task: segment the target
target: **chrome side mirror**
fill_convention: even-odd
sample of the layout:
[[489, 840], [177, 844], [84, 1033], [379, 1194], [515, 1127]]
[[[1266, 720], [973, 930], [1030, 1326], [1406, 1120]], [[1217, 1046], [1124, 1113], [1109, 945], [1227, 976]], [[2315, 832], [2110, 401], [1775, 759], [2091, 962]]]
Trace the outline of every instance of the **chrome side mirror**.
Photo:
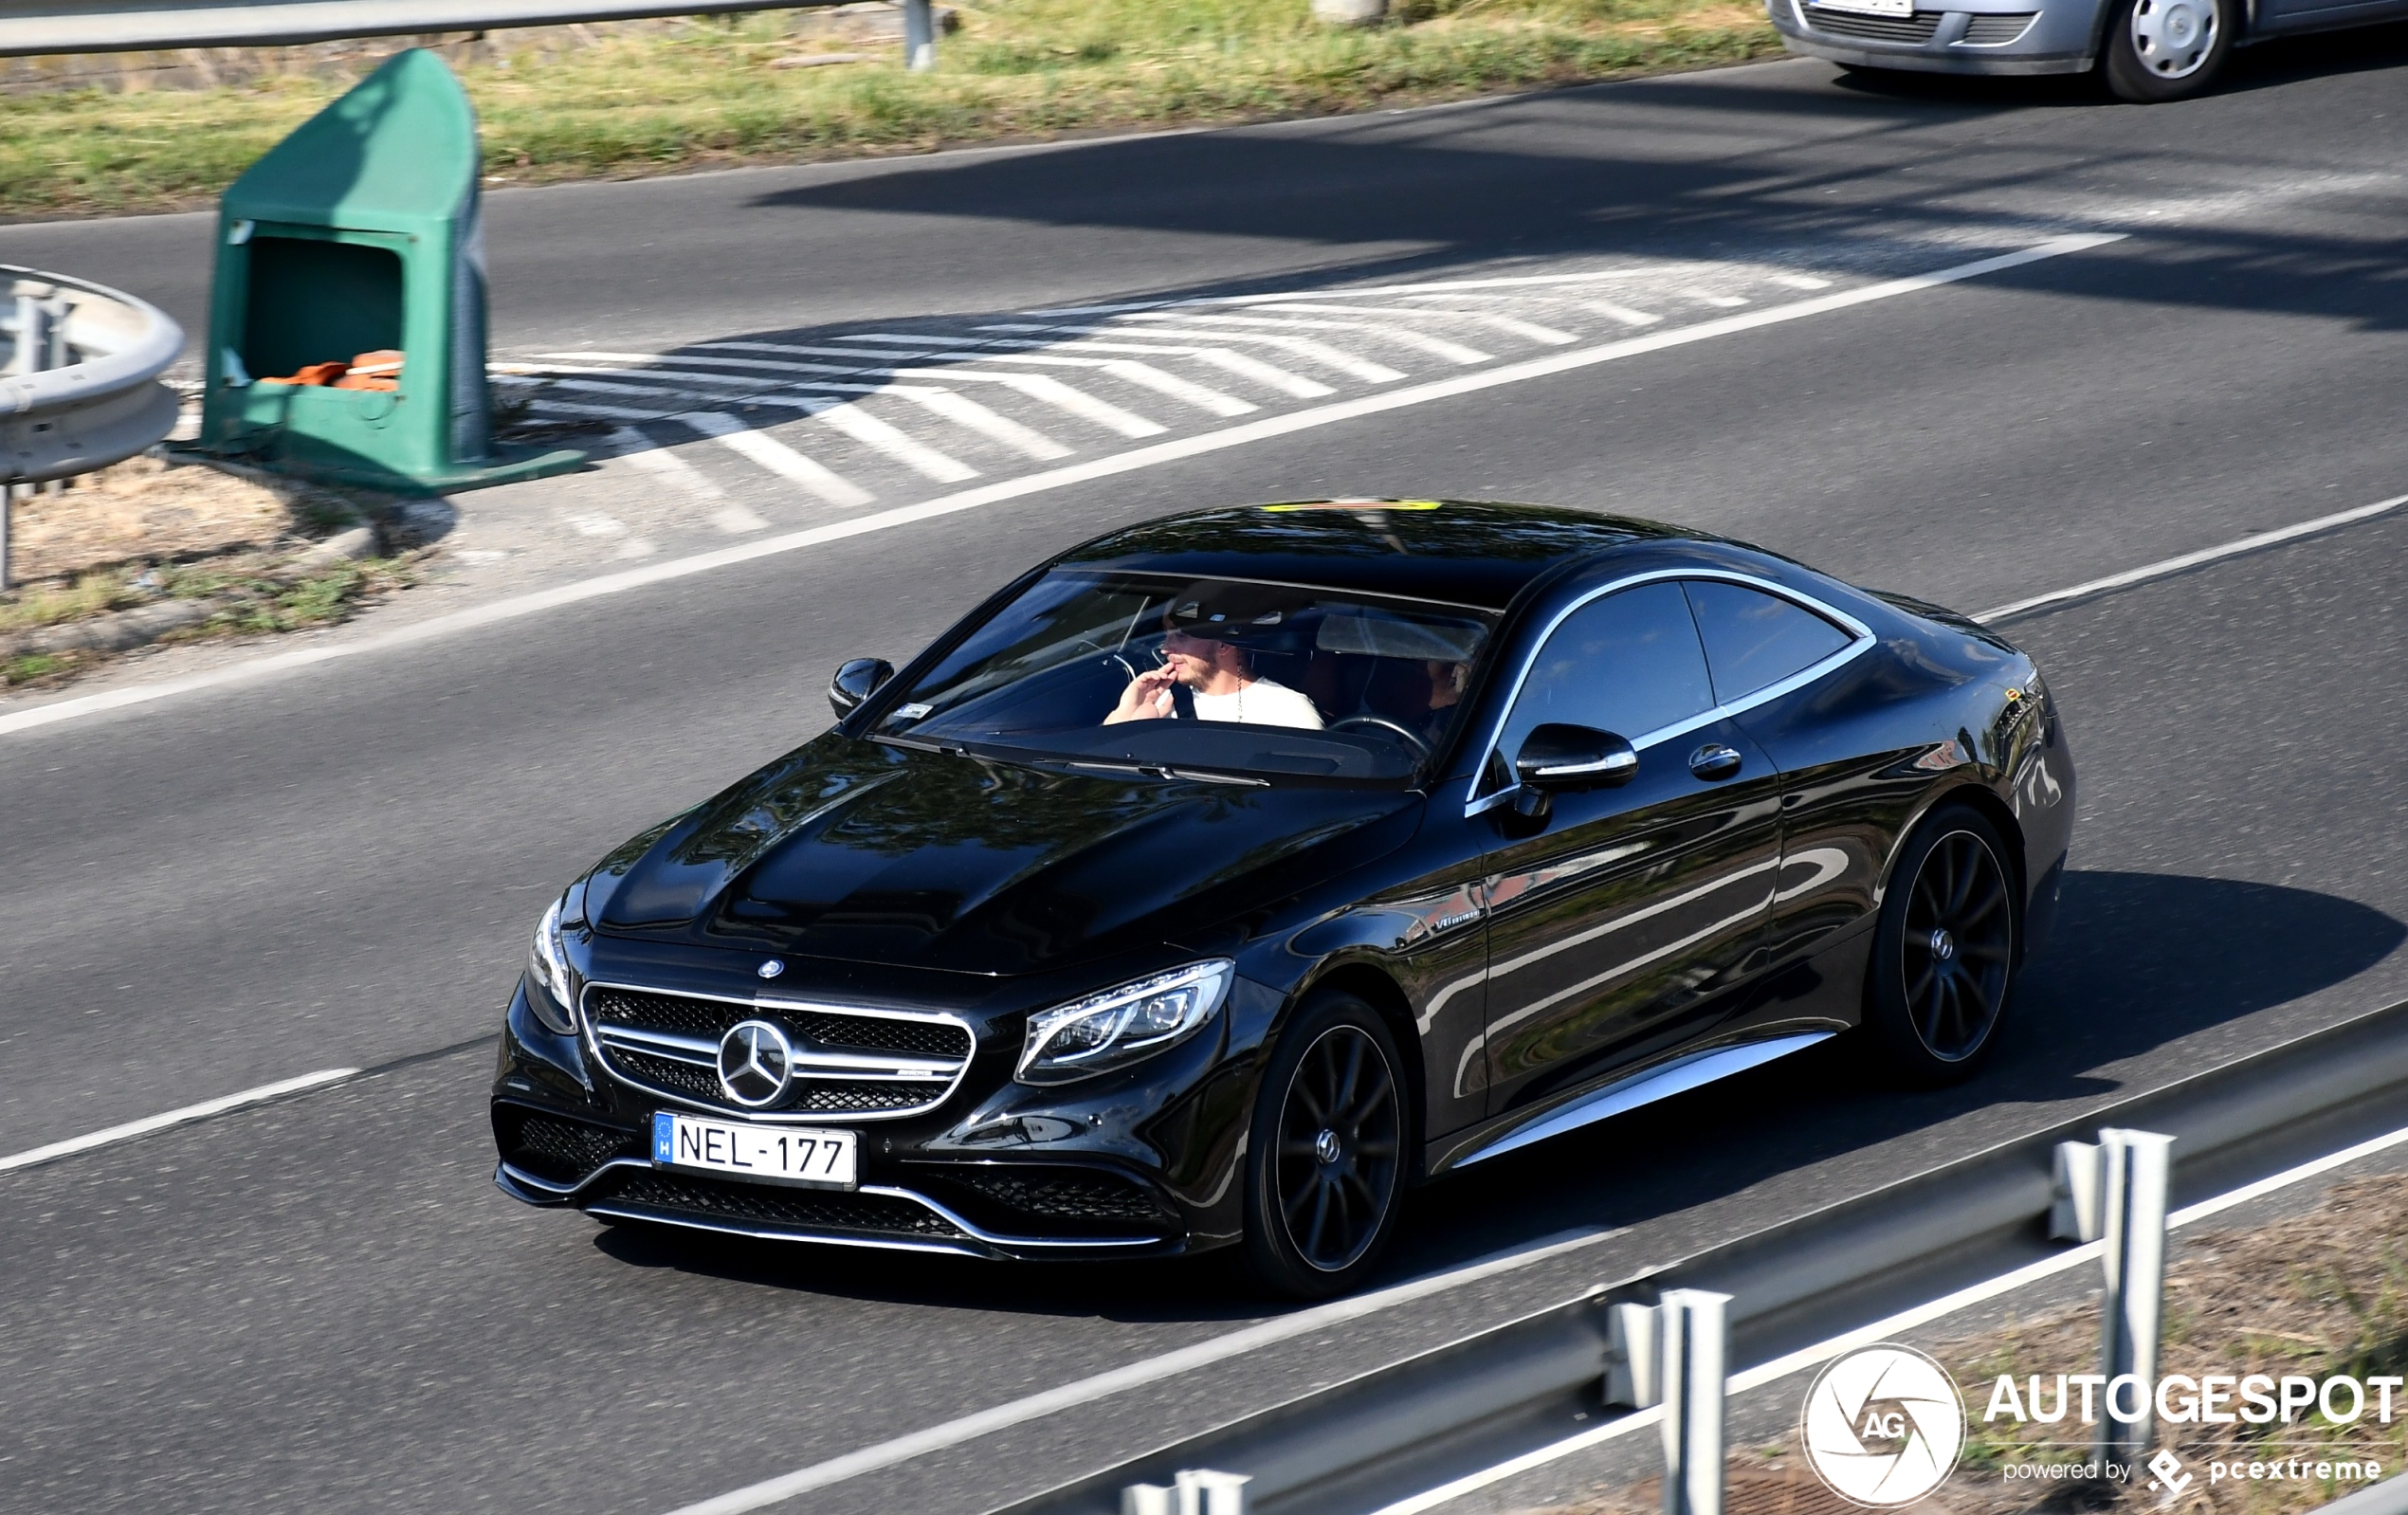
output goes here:
[[1524, 788], [1538, 792], [1619, 786], [1629, 781], [1637, 772], [1639, 757], [1627, 739], [1613, 733], [1568, 723], [1544, 723], [1532, 728], [1513, 760], [1516, 777]]
[[834, 712], [841, 720], [855, 710], [890, 679], [896, 670], [884, 659], [860, 658], [848, 661], [840, 666], [828, 688], [828, 698]]

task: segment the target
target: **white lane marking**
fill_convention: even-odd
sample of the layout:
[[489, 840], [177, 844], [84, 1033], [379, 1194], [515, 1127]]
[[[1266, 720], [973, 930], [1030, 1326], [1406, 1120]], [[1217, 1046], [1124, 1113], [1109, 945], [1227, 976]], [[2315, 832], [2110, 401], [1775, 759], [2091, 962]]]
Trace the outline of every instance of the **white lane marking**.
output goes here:
[[[1354, 306], [1295, 302], [1280, 302], [1252, 308], [1306, 313], [1343, 313], [1358, 312], [1465, 320], [1486, 325], [1547, 345], [1565, 345], [1578, 340], [1577, 335], [1508, 316], [1489, 312], [1460, 310], [1433, 304], [1412, 306]], [[1416, 296], [1408, 298], [1430, 301], [1453, 297]]]
[[[2104, 1243], [2091, 1241], [1728, 1377], [1726, 1394], [1743, 1393], [1817, 1366], [1859, 1346], [1890, 1341], [1908, 1331], [2104, 1256]], [[1382, 1507], [1372, 1515], [1419, 1515], [1560, 1458], [1660, 1424], [1661, 1406], [1640, 1411]], [[2168, 1214], [2168, 1229], [2179, 1228], [2408, 1141], [2408, 1128], [2401, 1128], [2321, 1157]]]
[[1128, 437], [1139, 437], [1161, 434], [1166, 427], [1092, 395], [1049, 376], [961, 369], [903, 369], [894, 370], [900, 375], [999, 384], [1045, 402]]
[[344, 1067], [319, 1070], [41, 1146], [0, 1159], [0, 1173], [32, 1166], [287, 1095], [351, 1079], [362, 1070]]
[[[693, 361], [775, 371], [874, 377], [921, 377], [1002, 384], [1132, 438], [1160, 434], [1167, 428], [1046, 375], [967, 370], [886, 366], [834, 366], [763, 358], [699, 359]], [[879, 392], [882, 389], [902, 392], [910, 387], [786, 381], [781, 387]], [[786, 344], [728, 342], [711, 346], [775, 354], [839, 351], [797, 347]], [[906, 355], [867, 354], [844, 356], [928, 358], [953, 362], [990, 356], [998, 361], [1018, 360], [1002, 356], [944, 353]], [[1065, 451], [1042, 456], [1067, 456]]]
[[1232, 331], [1205, 327], [1166, 327], [1139, 329], [1123, 326], [1047, 326], [1010, 322], [977, 329], [1012, 332], [1057, 332], [1082, 336], [1113, 337], [1141, 336], [1211, 340], [1214, 342], [1252, 342], [1271, 346], [1322, 363], [1367, 383], [1386, 383], [1404, 379], [1404, 374], [1310, 338]]
[[1688, 298], [1716, 308], [1735, 308], [1749, 303], [1744, 298], [1719, 294], [1702, 290], [1693, 289], [1683, 292]]
[[1812, 291], [1830, 287], [1832, 281], [1815, 277], [1791, 274], [1778, 274], [1770, 276], [1770, 282], [1796, 289]]
[[1418, 283], [1337, 289], [1323, 288], [1227, 297], [1199, 297], [1195, 299], [1146, 301], [1109, 304], [1035, 309], [1020, 313], [1034, 316], [1094, 316], [1183, 305], [1267, 303], [1301, 298], [1326, 299], [1407, 295], [1414, 292], [1533, 287], [1636, 277], [1655, 270], [1649, 268], [1620, 268], [1560, 274]]
[[739, 1515], [1067, 1409], [1089, 1403], [1285, 1341], [1362, 1318], [1414, 1301], [1592, 1246], [1619, 1233], [1619, 1230], [1578, 1232], [1494, 1254], [1467, 1265], [1353, 1298], [1330, 1302], [1040, 1393], [679, 1508], [672, 1515]]
[[2198, 551], [1979, 612], [1970, 618], [1986, 624], [2036, 610], [2167, 575], [2206, 563], [2390, 513], [2408, 503], [2406, 494]]
[[[835, 341], [914, 345], [919, 344], [952, 347], [974, 346], [980, 345], [980, 339], [964, 338], [886, 333], [845, 333], [829, 338]], [[733, 344], [713, 343], [704, 345], [717, 346]]]
[[726, 507], [712, 513], [708, 519], [713, 527], [730, 535], [742, 535], [768, 528], [770, 521], [743, 505], [732, 503]]
[[1069, 456], [1073, 449], [1034, 429], [999, 413], [954, 391], [927, 386], [896, 386], [904, 398], [946, 419], [1038, 460], [1049, 461]]
[[850, 508], [871, 503], [874, 496], [810, 457], [756, 429], [739, 417], [723, 412], [689, 411], [673, 416], [673, 420], [715, 440], [756, 464], [785, 478], [830, 504]]
[[1362, 332], [1467, 365], [1493, 360], [1493, 355], [1418, 331], [1389, 323], [1366, 321], [1342, 321], [1209, 313], [1135, 314], [1127, 318], [1130, 322], [1173, 321], [1210, 321], [1214, 329], [1227, 326], [1262, 327], [1279, 329]]
[[716, 483], [684, 458], [629, 428], [622, 428], [612, 432], [609, 440], [627, 463], [668, 481], [705, 502], [723, 500], [725, 494]]
[[1598, 313], [1626, 325], [1642, 326], [1657, 324], [1664, 319], [1660, 316], [1607, 301], [1593, 300], [1580, 302], [1583, 308]]
[[1580, 348], [1164, 441], [864, 516], [510, 597], [352, 640], [299, 648], [195, 673], [68, 699], [0, 716], [1, 736], [369, 652], [392, 650], [738, 564], [937, 519], [1071, 485], [1104, 479], [1343, 422], [1708, 340], [1924, 291], [2109, 244], [2124, 234], [2074, 234], [1950, 267], [1588, 347]]
[[[1060, 353], [960, 351], [911, 354], [913, 360], [955, 363], [1007, 362], [1027, 366], [1053, 366], [1099, 370], [1226, 417], [1253, 412], [1259, 409], [1254, 404], [1193, 382], [1154, 366], [1133, 360], [1066, 356]], [[942, 341], [959, 350], [993, 346], [1028, 347], [1028, 343], [992, 343], [981, 339], [931, 338], [924, 340]], [[916, 339], [889, 334], [863, 334], [836, 338], [842, 340], [907, 341]]]
[[857, 402], [812, 402], [803, 398], [799, 406], [828, 427], [890, 457], [928, 478], [942, 483], [957, 483], [979, 476], [978, 470], [923, 443], [888, 423], [861, 410]]
[[1154, 366], [1130, 359], [1099, 359], [1025, 355], [1012, 360], [1025, 362], [1076, 364], [1100, 363], [1104, 371], [1133, 384], [1143, 386], [1226, 418], [1254, 412], [1260, 409], [1255, 404], [1192, 381]]
[[[1226, 348], [1098, 341], [1079, 341], [1075, 351], [1186, 356], [1299, 398], [1319, 398], [1337, 392], [1331, 386]], [[1016, 340], [996, 342], [997, 347], [1059, 350], [1065, 343]]]

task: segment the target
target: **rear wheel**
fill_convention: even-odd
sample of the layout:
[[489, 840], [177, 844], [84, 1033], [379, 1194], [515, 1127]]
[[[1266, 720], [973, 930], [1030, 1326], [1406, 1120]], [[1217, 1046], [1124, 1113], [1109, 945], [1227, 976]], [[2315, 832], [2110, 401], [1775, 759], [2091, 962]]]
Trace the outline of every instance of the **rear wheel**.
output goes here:
[[1898, 1071], [1912, 1082], [1929, 1085], [1955, 1082], [1971, 1075], [1989, 1053], [2015, 987], [2022, 920], [2006, 846], [1993, 823], [1974, 810], [1952, 806], [1934, 813], [1911, 837], [1893, 872], [1876, 930], [1868, 986], [1867, 1023]]
[[2108, 23], [2102, 66], [2108, 88], [2120, 99], [2143, 104], [2179, 100], [2205, 91], [2220, 72], [2231, 48], [2233, 0], [2120, 0]]
[[1410, 1125], [1401, 1066], [1393, 1036], [1375, 1010], [1351, 995], [1334, 994], [1309, 1000], [1278, 1043], [1266, 1072], [1250, 1134], [1246, 1196], [1247, 1251], [1251, 1271], [1268, 1287], [1292, 1297], [1318, 1298], [1346, 1292], [1368, 1278], [1393, 1235], [1403, 1192]]

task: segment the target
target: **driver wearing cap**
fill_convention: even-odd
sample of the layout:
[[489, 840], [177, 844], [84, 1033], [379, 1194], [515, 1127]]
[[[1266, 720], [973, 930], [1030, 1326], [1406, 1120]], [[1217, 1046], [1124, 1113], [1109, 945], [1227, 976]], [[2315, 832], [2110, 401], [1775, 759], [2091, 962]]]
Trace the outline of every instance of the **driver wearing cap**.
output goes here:
[[1308, 696], [1256, 674], [1245, 642], [1271, 634], [1287, 617], [1283, 608], [1246, 592], [1250, 586], [1197, 584], [1175, 596], [1164, 616], [1163, 666], [1140, 672], [1126, 684], [1115, 709], [1104, 719], [1105, 724], [1178, 716], [1174, 685], [1183, 685], [1190, 693], [1196, 720], [1317, 729], [1325, 723]]

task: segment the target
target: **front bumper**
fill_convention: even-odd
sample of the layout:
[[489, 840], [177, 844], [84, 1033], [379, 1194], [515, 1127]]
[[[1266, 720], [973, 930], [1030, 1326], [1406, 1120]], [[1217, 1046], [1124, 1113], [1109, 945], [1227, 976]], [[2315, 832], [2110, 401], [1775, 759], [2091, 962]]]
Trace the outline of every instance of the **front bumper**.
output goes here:
[[747, 1182], [652, 1161], [649, 1136], [653, 1112], [666, 1107], [740, 1121], [744, 1113], [668, 1102], [612, 1074], [583, 1040], [551, 1033], [529, 1012], [523, 981], [510, 1004], [492, 1096], [497, 1187], [522, 1202], [730, 1235], [1023, 1261], [1160, 1256], [1221, 1245], [1236, 1237], [1236, 1113], [1250, 1108], [1248, 1066], [1224, 1059], [1220, 1036], [1208, 1031], [1122, 1073], [1045, 1089], [1012, 1084], [1008, 1051], [982, 1052], [939, 1107], [906, 1119], [826, 1118], [861, 1133], [859, 1188], [831, 1191]]
[[1767, 14], [1790, 51], [1860, 66], [1975, 75], [2029, 75], [2086, 72], [2095, 65], [2100, 0], [1923, 0], [1910, 17], [1892, 18], [1828, 9], [1801, 0], [1767, 0]]

